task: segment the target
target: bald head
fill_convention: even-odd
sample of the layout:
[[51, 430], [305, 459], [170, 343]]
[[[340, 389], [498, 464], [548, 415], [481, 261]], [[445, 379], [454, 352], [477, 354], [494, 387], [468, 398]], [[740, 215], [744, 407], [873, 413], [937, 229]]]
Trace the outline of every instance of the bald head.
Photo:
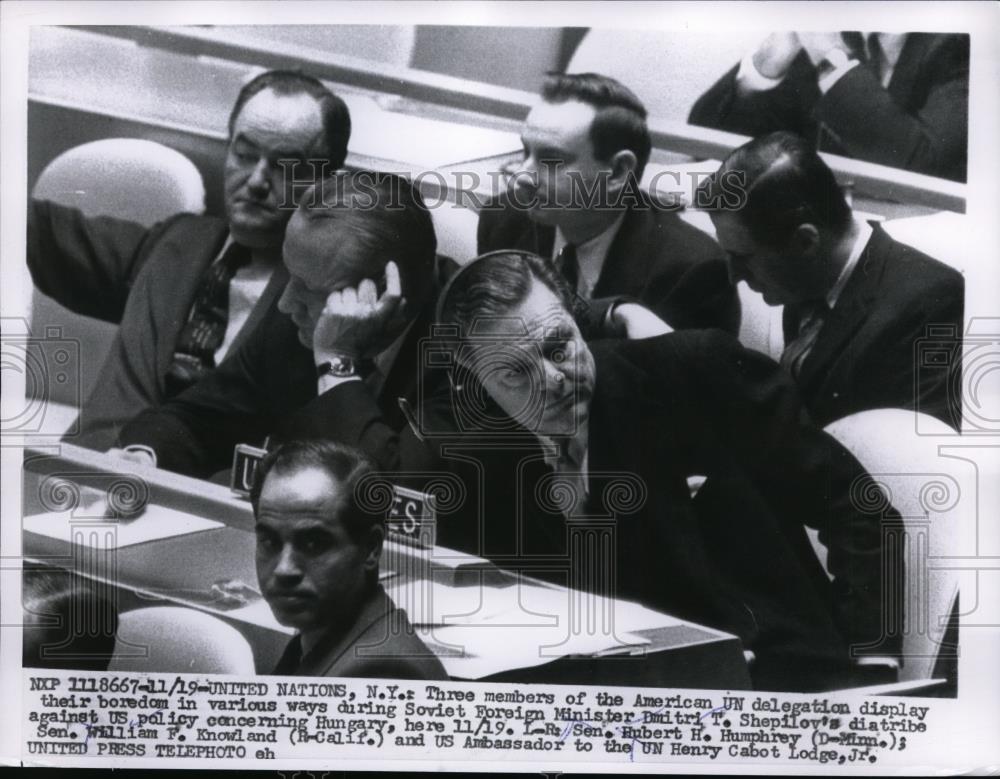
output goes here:
[[411, 318], [422, 308], [434, 287], [436, 239], [431, 218], [419, 194], [406, 179], [390, 174], [356, 172], [340, 174], [324, 180], [308, 191], [289, 223], [283, 246], [283, 258], [291, 278], [278, 306], [298, 325], [302, 342], [311, 346], [311, 333], [329, 293], [350, 287], [355, 288], [363, 279], [372, 279], [382, 286], [387, 262], [393, 261], [399, 269], [403, 294], [407, 304], [404, 314]]

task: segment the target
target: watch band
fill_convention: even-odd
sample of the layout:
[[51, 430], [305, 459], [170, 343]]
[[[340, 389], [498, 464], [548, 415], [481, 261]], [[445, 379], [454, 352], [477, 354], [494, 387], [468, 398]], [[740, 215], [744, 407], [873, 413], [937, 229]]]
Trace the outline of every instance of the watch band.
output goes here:
[[338, 378], [350, 378], [357, 377], [362, 378], [370, 372], [374, 365], [371, 360], [359, 360], [346, 356], [337, 356], [316, 366], [316, 375], [318, 379], [328, 375]]

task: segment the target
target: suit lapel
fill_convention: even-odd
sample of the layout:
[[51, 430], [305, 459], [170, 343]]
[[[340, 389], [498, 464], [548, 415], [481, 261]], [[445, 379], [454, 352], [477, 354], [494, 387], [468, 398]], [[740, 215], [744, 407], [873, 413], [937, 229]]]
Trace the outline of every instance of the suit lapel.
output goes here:
[[366, 601], [350, 628], [338, 638], [323, 639], [303, 660], [298, 675], [321, 676], [335, 675], [329, 672], [339, 665], [348, 663], [351, 657], [345, 657], [346, 653], [356, 645], [360, 637], [377, 622], [385, 617], [394, 606], [379, 584], [375, 593]]
[[877, 225], [836, 305], [823, 325], [814, 345], [802, 363], [798, 381], [803, 388], [808, 388], [813, 381], [819, 379], [828, 372], [830, 366], [839, 356], [845, 343], [851, 339], [867, 318], [878, 292], [884, 270], [884, 246], [890, 239]]
[[592, 295], [596, 298], [608, 296], [613, 289], [615, 295], [628, 295], [638, 298], [645, 288], [654, 254], [655, 238], [649, 235], [652, 223], [650, 208], [651, 204], [644, 202], [642, 208], [628, 208], [606, 257]]
[[905, 110], [909, 109], [914, 96], [921, 94], [921, 89], [917, 88], [916, 82], [920, 74], [920, 64], [926, 60], [929, 47], [933, 40], [931, 36], [919, 33], [910, 33], [907, 37], [895, 66], [887, 88], [890, 94], [898, 104]]
[[228, 233], [228, 227], [224, 221], [211, 218], [205, 218], [191, 221], [185, 232], [174, 235], [165, 243], [163, 253], [158, 260], [160, 266], [157, 270], [157, 293], [151, 305], [161, 307], [159, 311], [151, 314], [151, 321], [161, 328], [157, 338], [157, 375], [162, 378], [169, 370], [176, 344], [181, 330], [186, 323], [196, 294], [206, 269], [222, 248]]

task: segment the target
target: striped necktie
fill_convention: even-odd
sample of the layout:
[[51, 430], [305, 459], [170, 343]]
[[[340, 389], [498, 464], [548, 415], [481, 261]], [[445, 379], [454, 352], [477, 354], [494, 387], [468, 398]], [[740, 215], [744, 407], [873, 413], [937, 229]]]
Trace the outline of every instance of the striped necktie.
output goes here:
[[562, 249], [559, 254], [557, 262], [558, 267], [566, 280], [571, 290], [575, 293], [579, 293], [580, 270], [578, 260], [576, 247], [572, 244], [566, 244]]
[[215, 367], [214, 353], [223, 343], [228, 322], [229, 288], [236, 271], [251, 261], [251, 250], [233, 242], [222, 256], [205, 271], [197, 292], [187, 321], [179, 336], [170, 368], [165, 378], [165, 386], [168, 397], [172, 397], [195, 383], [205, 373]]
[[781, 365], [797, 380], [801, 371], [802, 364], [815, 344], [826, 318], [830, 310], [824, 300], [804, 309], [797, 335], [785, 346], [780, 359]]

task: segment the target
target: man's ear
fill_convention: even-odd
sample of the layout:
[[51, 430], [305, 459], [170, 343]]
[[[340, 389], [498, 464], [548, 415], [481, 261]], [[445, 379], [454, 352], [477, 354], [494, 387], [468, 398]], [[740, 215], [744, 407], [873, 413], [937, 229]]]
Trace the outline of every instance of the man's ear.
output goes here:
[[635, 153], [627, 149], [622, 149], [614, 154], [611, 159], [611, 175], [609, 179], [609, 189], [615, 191], [625, 186], [630, 176], [634, 174], [638, 166], [638, 161]]
[[798, 256], [811, 258], [816, 256], [820, 247], [821, 237], [818, 229], [812, 223], [803, 223], [796, 228], [791, 238], [791, 247]]
[[365, 570], [377, 570], [378, 568], [383, 546], [385, 534], [383, 526], [379, 524], [372, 527], [366, 540], [364, 566]]

